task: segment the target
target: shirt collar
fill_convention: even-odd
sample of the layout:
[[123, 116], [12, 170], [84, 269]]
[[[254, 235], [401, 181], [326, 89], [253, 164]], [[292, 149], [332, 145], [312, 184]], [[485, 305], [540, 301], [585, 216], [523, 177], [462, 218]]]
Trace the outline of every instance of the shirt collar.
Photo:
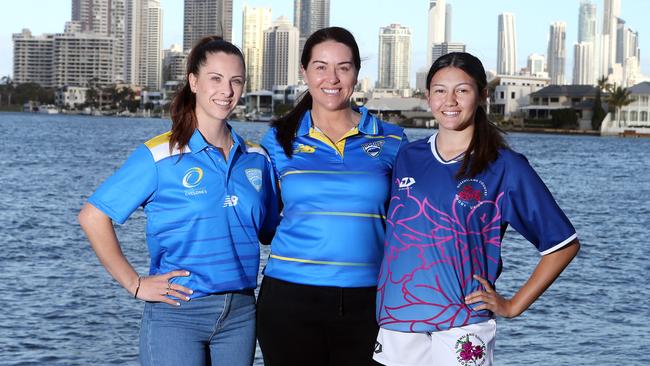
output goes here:
[[[358, 126], [359, 131], [364, 134], [369, 135], [376, 135], [379, 133], [378, 122], [377, 118], [368, 112], [367, 108], [363, 107], [354, 108], [361, 114], [360, 122]], [[311, 110], [307, 110], [309, 111], [305, 112], [295, 135], [299, 136], [309, 135], [310, 128], [314, 127], [311, 118]]]
[[[195, 154], [202, 151], [210, 145], [205, 139], [197, 128], [193, 133], [189, 141], [188, 145], [192, 153]], [[227, 128], [229, 129], [231, 136], [234, 142], [233, 149], [236, 150], [238, 149], [245, 152], [245, 141], [242, 137], [235, 133], [231, 126], [227, 123]]]

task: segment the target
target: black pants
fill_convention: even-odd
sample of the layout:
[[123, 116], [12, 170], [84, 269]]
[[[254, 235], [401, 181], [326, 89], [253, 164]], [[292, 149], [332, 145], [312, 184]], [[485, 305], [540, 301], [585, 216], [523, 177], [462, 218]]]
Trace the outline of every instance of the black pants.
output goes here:
[[375, 318], [376, 287], [347, 288], [301, 285], [264, 276], [259, 294], [257, 308], [257, 335], [266, 366], [279, 366], [304, 365], [315, 366], [321, 365], [338, 366], [350, 365], [361, 366], [374, 364], [372, 359], [378, 328]]

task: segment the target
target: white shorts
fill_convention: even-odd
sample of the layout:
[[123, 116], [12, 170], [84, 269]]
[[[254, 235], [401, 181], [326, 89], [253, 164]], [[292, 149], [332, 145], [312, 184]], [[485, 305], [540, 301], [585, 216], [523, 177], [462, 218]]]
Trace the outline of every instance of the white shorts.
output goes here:
[[493, 366], [493, 352], [495, 344], [496, 322], [493, 318], [488, 321], [431, 333], [415, 333], [394, 331], [380, 328], [375, 349], [374, 360], [388, 366], [475, 366]]

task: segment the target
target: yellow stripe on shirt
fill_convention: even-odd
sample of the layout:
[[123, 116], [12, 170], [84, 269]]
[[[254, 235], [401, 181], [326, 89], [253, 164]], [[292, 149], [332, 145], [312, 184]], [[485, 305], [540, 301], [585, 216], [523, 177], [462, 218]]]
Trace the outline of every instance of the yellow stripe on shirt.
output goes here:
[[377, 264], [373, 263], [368, 263], [346, 262], [323, 261], [293, 258], [280, 256], [272, 254], [269, 256], [274, 259], [303, 263], [314, 264], [328, 265], [349, 266], [358, 266], [356, 267], [364, 266], [362, 267], [369, 266], [373, 266]]

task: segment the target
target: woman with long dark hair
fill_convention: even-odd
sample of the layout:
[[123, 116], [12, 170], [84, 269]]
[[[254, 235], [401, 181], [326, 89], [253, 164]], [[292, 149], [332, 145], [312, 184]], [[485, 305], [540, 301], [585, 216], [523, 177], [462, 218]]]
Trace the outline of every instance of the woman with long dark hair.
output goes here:
[[386, 211], [392, 166], [397, 152], [406, 139], [401, 128], [377, 119], [364, 108], [353, 108], [350, 101], [361, 64], [358, 47], [351, 33], [343, 28], [331, 27], [316, 31], [306, 40], [301, 58], [301, 72], [309, 90], [288, 115], [274, 122], [262, 143], [275, 166], [283, 203], [283, 217], [273, 241], [258, 300], [258, 337], [266, 365], [362, 365], [370, 363], [378, 329], [374, 316], [377, 276], [382, 253]]
[[[450, 53], [436, 60], [428, 73], [426, 97], [440, 129], [431, 137], [408, 144], [401, 151], [395, 164], [384, 255], [378, 284], [377, 317], [380, 328], [374, 359], [386, 365], [492, 365], [496, 327], [495, 316], [511, 318], [520, 315], [551, 285], [578, 252], [579, 244], [575, 230], [546, 187], [524, 156], [509, 149], [500, 130], [488, 120], [485, 108], [487, 93], [486, 73], [479, 59], [467, 53]], [[534, 245], [542, 256], [528, 280], [510, 299], [495, 291], [495, 283], [501, 271], [501, 242], [508, 226], [513, 227]]]
[[[122, 167], [102, 184], [88, 200], [79, 215], [79, 221], [100, 261], [111, 275], [136, 299], [146, 301], [140, 331], [140, 359], [143, 365], [252, 365], [255, 348], [255, 303], [254, 294], [259, 264], [259, 242], [268, 243], [272, 237], [277, 219], [277, 202], [272, 167], [262, 148], [249, 145], [228, 126], [227, 118], [239, 101], [245, 82], [244, 57], [237, 47], [219, 37], [206, 37], [198, 42], [188, 56], [186, 82], [171, 104], [172, 130], [151, 139], [136, 149]], [[151, 262], [148, 275], [139, 275], [122, 253], [111, 221], [123, 223], [141, 205], [147, 216], [147, 242]]]

